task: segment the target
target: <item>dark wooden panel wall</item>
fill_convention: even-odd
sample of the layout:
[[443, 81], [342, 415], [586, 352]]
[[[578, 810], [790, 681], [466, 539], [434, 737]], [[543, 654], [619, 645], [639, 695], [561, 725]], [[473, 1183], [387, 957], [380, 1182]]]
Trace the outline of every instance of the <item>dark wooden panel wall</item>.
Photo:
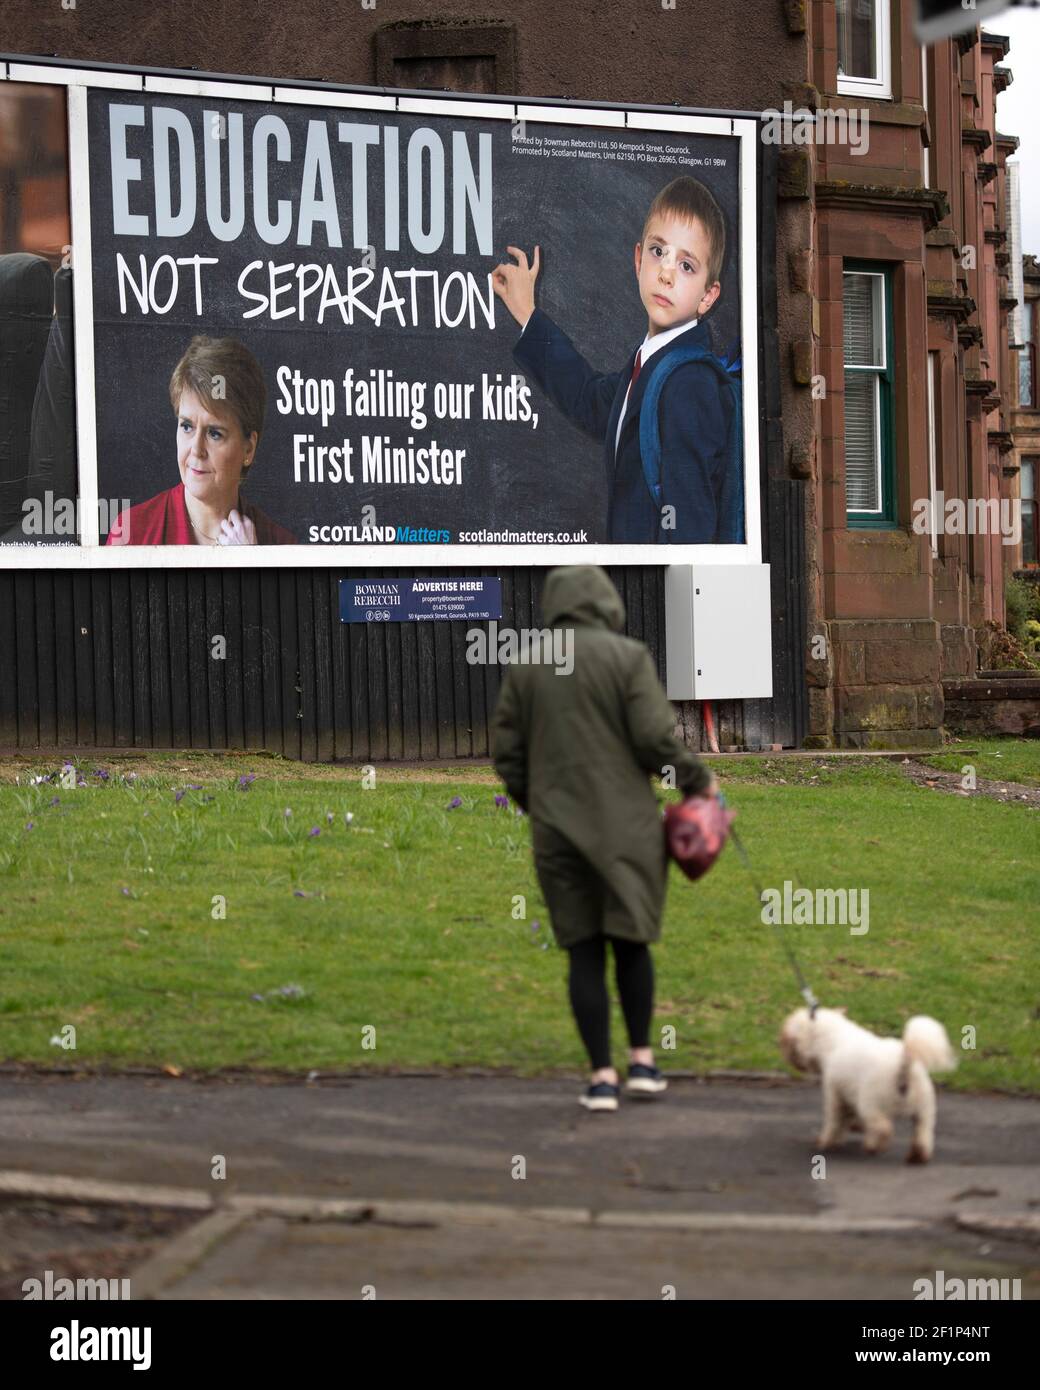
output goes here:
[[[341, 624], [338, 614], [339, 569], [160, 571], [0, 572], [0, 747], [29, 749], [126, 748], [266, 749], [304, 760], [452, 759], [488, 756], [488, 725], [502, 668], [468, 664], [465, 658], [467, 622]], [[721, 741], [756, 746], [797, 741], [790, 681], [783, 681], [776, 700], [735, 702], [718, 706], [716, 717]], [[664, 677], [663, 567], [619, 567], [610, 571], [626, 605], [628, 632], [648, 644]], [[486, 567], [458, 570], [458, 574], [499, 574], [503, 582], [503, 623], [517, 628], [542, 626], [538, 601], [546, 569]], [[699, 743], [699, 719], [693, 707], [682, 711], [689, 741]], [[426, 576], [438, 570], [365, 570], [366, 576]], [[773, 592], [783, 603], [790, 589], [778, 574]], [[225, 659], [213, 657], [213, 638], [226, 639]], [[781, 675], [790, 663], [778, 649], [773, 660]]]

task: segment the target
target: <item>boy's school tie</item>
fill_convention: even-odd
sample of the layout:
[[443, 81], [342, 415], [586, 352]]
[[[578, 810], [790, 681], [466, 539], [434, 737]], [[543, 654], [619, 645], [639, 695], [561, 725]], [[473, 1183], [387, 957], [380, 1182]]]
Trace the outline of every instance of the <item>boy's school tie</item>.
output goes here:
[[636, 383], [641, 367], [641, 346], [637, 351], [629, 384], [622, 407], [619, 419], [617, 432], [615, 436], [615, 457], [622, 427], [627, 414], [631, 392]]

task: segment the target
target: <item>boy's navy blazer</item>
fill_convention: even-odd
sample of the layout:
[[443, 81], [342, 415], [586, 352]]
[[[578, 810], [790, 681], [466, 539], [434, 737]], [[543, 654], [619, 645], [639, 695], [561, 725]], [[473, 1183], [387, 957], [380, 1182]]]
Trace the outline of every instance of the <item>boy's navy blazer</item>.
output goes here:
[[741, 480], [733, 477], [731, 431], [734, 427], [732, 396], [710, 364], [696, 361], [678, 365], [665, 384], [658, 409], [661, 446], [661, 505], [675, 507], [674, 529], [665, 528], [644, 476], [639, 440], [640, 406], [651, 378], [673, 351], [688, 343], [711, 347], [707, 325], [701, 320], [649, 357], [632, 389], [615, 456], [614, 439], [635, 359], [634, 350], [622, 371], [597, 374], [549, 315], [536, 307], [513, 351], [514, 358], [577, 427], [603, 443], [608, 498], [608, 541], [624, 543], [725, 543], [743, 540], [743, 510], [733, 503]]

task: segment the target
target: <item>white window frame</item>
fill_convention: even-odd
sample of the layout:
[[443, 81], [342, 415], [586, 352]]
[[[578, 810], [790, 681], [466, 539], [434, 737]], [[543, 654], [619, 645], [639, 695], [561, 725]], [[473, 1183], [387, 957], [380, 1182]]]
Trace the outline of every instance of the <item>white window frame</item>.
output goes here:
[[928, 429], [929, 497], [930, 495], [929, 522], [932, 555], [938, 557], [937, 518], [936, 514], [937, 482], [936, 411], [936, 363], [938, 355], [935, 351], [928, 351], [927, 387]]
[[[1023, 518], [1027, 518], [1036, 546], [1036, 535], [1034, 519], [1037, 502], [1037, 486], [1040, 469], [1037, 465], [1037, 457], [1033, 455], [1022, 457], [1019, 487], [1019, 500]], [[1027, 499], [1022, 493], [1022, 480], [1026, 475], [1026, 469], [1030, 478], [1031, 494]], [[1024, 553], [1025, 543], [1023, 531], [1021, 563], [1031, 565], [1040, 561], [1040, 553], [1035, 553], [1032, 561], [1027, 561]], [[1031, 504], [1027, 513], [1023, 504], [1027, 501]]]
[[877, 22], [875, 28], [875, 66], [879, 76], [874, 79], [860, 78], [839, 74], [837, 80], [837, 92], [842, 93], [884, 99], [892, 99], [892, 72], [890, 0], [875, 0]]
[[845, 276], [858, 275], [868, 277], [871, 281], [872, 308], [880, 327], [880, 362], [868, 365], [843, 363], [844, 372], [862, 372], [871, 374], [873, 383], [873, 413], [875, 444], [877, 505], [872, 508], [849, 508], [846, 490], [846, 515], [861, 516], [882, 515], [885, 509], [884, 470], [884, 440], [882, 432], [882, 408], [880, 388], [882, 378], [888, 371], [885, 278], [882, 273], [857, 269], [843, 270], [843, 284]]
[[[927, 121], [929, 113], [929, 95], [927, 62], [928, 50], [922, 46], [921, 53], [922, 83], [922, 103]], [[927, 188], [931, 187], [930, 170], [930, 147], [922, 141], [922, 164], [923, 186]]]

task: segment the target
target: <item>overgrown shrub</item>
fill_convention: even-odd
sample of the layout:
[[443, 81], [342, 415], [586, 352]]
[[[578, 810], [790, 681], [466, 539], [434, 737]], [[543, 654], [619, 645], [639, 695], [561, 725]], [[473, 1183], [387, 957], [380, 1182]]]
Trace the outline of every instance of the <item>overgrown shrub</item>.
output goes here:
[[[1010, 632], [991, 620], [987, 620], [982, 630], [977, 630], [981, 669], [998, 670], [1040, 670], [1040, 658]], [[1023, 624], [1023, 635], [1028, 635]]]
[[1014, 576], [1008, 576], [1005, 586], [1005, 624], [1008, 632], [1019, 641], [1024, 641], [1026, 634], [1026, 622], [1040, 619], [1040, 588]]

